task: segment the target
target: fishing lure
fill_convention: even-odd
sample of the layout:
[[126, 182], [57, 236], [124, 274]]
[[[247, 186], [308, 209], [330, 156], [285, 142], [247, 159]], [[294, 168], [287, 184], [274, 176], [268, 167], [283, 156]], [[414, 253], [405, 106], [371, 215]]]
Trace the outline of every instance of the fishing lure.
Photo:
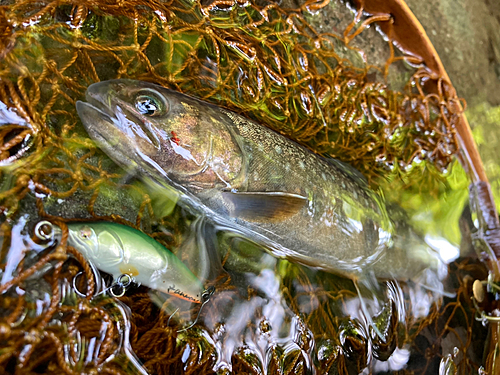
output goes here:
[[[118, 283], [122, 279], [128, 287], [127, 276], [135, 281], [152, 289], [172, 295], [194, 303], [204, 303], [213, 292], [205, 290], [200, 280], [170, 251], [152, 238], [138, 230], [124, 225], [108, 222], [92, 222], [88, 223], [67, 223], [69, 233], [68, 244], [74, 247], [99, 270], [111, 274]], [[35, 233], [40, 239], [47, 240], [48, 235], [41, 230], [46, 225], [53, 226], [50, 222], [42, 221], [35, 227]]]

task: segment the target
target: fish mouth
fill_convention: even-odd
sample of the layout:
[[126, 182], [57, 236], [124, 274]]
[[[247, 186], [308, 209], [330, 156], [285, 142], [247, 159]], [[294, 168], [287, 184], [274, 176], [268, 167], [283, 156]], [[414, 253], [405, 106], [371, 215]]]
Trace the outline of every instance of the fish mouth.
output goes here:
[[116, 117], [114, 113], [107, 107], [96, 100], [92, 98], [91, 99], [87, 98], [88, 102], [81, 101], [77, 101], [76, 106], [77, 112], [83, 124], [87, 131], [89, 131], [91, 126], [96, 124], [95, 120], [89, 120], [91, 119], [95, 119], [96, 117], [101, 120], [112, 125], [116, 123]]
[[102, 87], [103, 82], [93, 84], [87, 89], [86, 96], [86, 102], [78, 101], [76, 104], [77, 111], [85, 127], [89, 134], [92, 126], [92, 133], [97, 135], [103, 139], [103, 134], [99, 130], [100, 127], [95, 127], [95, 122], [85, 121], [85, 116], [87, 115], [94, 119], [99, 119], [103, 122], [111, 125], [123, 133], [127, 133], [127, 123], [130, 121], [139, 126], [153, 146], [158, 150], [161, 144], [150, 127], [147, 122], [143, 121], [137, 114], [132, 111], [128, 110], [126, 105], [119, 100], [103, 90], [106, 86]]
[[109, 94], [110, 89], [108, 87], [109, 85], [105, 82], [99, 82], [91, 85], [87, 88], [85, 96], [86, 97], [87, 105], [91, 107], [101, 115], [105, 118], [109, 118], [109, 120], [118, 119], [115, 113], [112, 109], [112, 95]]
[[107, 153], [110, 148], [112, 143], [116, 141], [119, 130], [118, 130], [116, 125], [118, 122], [114, 114], [110, 114], [110, 111], [107, 111], [105, 107], [96, 102], [97, 106], [87, 102], [77, 101], [76, 104], [77, 113], [86, 131], [92, 140], [96, 143], [98, 147], [102, 149]]

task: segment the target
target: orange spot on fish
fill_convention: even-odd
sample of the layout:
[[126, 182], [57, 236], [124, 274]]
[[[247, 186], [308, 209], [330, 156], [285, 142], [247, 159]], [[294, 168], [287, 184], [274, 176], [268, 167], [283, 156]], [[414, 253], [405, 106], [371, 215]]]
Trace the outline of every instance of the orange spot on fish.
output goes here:
[[128, 264], [126, 265], [121, 265], [119, 268], [119, 269], [122, 274], [126, 274], [131, 276], [133, 277], [139, 275], [139, 271], [133, 266]]
[[171, 136], [172, 134], [171, 140], [178, 145], [180, 145], [180, 139], [179, 139], [174, 131], [171, 131]]

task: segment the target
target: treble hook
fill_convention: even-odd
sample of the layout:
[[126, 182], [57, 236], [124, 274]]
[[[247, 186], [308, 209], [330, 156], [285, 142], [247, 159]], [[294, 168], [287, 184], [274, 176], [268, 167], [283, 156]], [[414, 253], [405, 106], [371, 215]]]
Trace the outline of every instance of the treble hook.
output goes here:
[[[108, 291], [112, 297], [118, 298], [124, 296], [126, 292], [127, 287], [132, 283], [133, 279], [129, 274], [122, 274], [116, 278], [115, 282], [110, 285], [110, 286], [94, 296], [95, 297]], [[115, 292], [115, 288], [120, 288], [121, 291], [117, 293]], [[127, 279], [124, 281], [122, 280]]]
[[[116, 278], [115, 282], [111, 284], [111, 285], [95, 295], [91, 298], [93, 299], [96, 297], [109, 291], [109, 294], [113, 297], [118, 298], [123, 296], [126, 292], [127, 287], [130, 286], [133, 281], [133, 279], [130, 275], [126, 274], [122, 274]], [[76, 285], [76, 280], [78, 276], [84, 272], [78, 272], [73, 279], [73, 288], [77, 294], [81, 297], [85, 297], [87, 296], [79, 291]], [[120, 292], [116, 293], [115, 290], [116, 288], [120, 288]]]
[[79, 276], [85, 272], [82, 271], [78, 273], [73, 277], [72, 284], [73, 289], [79, 297], [85, 298], [86, 296], [87, 295], [81, 292], [80, 292], [76, 284], [76, 281]]
[[180, 310], [179, 309], [178, 307], [170, 316], [168, 320], [167, 321], [167, 328], [169, 325], [170, 321], [175, 314], [176, 313]]
[[211, 297], [215, 292], [215, 286], [211, 286], [205, 290], [202, 294], [202, 304], [194, 322], [189, 326], [183, 329], [177, 331], [177, 333], [179, 333], [187, 330], [191, 328], [196, 324], [198, 320], [202, 310], [205, 304], [208, 303]]

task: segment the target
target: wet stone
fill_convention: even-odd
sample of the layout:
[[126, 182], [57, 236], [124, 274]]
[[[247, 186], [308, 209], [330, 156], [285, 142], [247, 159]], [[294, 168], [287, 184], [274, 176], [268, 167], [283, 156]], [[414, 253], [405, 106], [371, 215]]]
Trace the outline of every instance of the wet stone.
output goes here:
[[308, 365], [309, 361], [304, 357], [304, 352], [297, 348], [290, 350], [286, 350], [282, 359], [282, 372], [286, 374], [290, 373], [300, 375], [308, 375], [313, 373], [312, 368]]
[[253, 374], [260, 375], [264, 375], [262, 364], [258, 354], [248, 347], [238, 347], [234, 352], [232, 358], [232, 363], [235, 368], [239, 367], [243, 370], [249, 371]]
[[372, 345], [373, 356], [377, 359], [383, 361], [387, 361], [397, 347], [397, 334], [398, 314], [394, 301], [390, 300], [384, 307], [380, 313], [377, 316], [373, 317], [373, 322], [378, 330], [378, 334], [371, 325], [370, 328], [369, 326]]
[[329, 373], [329, 370], [333, 367], [335, 367], [334, 364], [339, 356], [340, 350], [339, 346], [331, 339], [323, 339], [318, 341], [316, 344], [317, 345], [316, 358], [318, 371], [322, 373]]
[[354, 320], [344, 321], [340, 326], [340, 332], [339, 337], [342, 350], [346, 360], [346, 366], [350, 374], [358, 374], [367, 367], [369, 350], [368, 348], [369, 342], [365, 332], [359, 321], [352, 319]]

